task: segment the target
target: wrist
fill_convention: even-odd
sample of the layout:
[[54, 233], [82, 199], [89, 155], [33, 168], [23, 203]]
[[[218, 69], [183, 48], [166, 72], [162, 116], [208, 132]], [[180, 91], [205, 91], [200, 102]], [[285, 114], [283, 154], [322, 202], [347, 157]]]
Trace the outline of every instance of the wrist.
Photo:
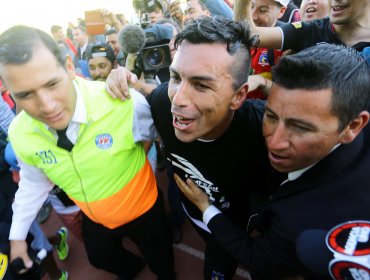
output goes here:
[[266, 88], [267, 86], [268, 81], [267, 80], [265, 77], [261, 76], [260, 76], [262, 79], [261, 83], [259, 87], [259, 89], [263, 89], [262, 90]]
[[202, 213], [204, 213], [212, 204], [208, 201], [206, 202], [205, 202], [199, 205], [199, 208]]

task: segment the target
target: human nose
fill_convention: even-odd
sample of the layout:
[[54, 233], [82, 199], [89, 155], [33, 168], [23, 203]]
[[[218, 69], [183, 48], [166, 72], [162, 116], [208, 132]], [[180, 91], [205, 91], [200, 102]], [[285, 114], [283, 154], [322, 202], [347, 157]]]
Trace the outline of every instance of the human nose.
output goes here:
[[257, 21], [258, 19], [258, 14], [254, 8], [252, 11], [252, 17], [253, 21]]
[[103, 70], [98, 68], [96, 68], [94, 72], [94, 76], [96, 77], [100, 77], [103, 72]]
[[276, 123], [275, 125], [271, 125], [265, 124], [264, 131], [265, 129], [265, 137], [268, 149], [271, 150], [283, 150], [288, 148], [289, 146], [289, 142], [287, 133], [283, 123]]
[[38, 107], [41, 113], [45, 114], [49, 114], [54, 112], [55, 105], [56, 103], [51, 93], [47, 91], [43, 90], [42, 90], [37, 93], [38, 105]]
[[178, 84], [176, 84], [172, 87], [171, 88], [171, 93], [172, 97], [171, 101], [173, 105], [180, 107], [183, 107], [187, 105], [189, 101], [189, 98], [188, 91], [186, 83], [182, 81]]

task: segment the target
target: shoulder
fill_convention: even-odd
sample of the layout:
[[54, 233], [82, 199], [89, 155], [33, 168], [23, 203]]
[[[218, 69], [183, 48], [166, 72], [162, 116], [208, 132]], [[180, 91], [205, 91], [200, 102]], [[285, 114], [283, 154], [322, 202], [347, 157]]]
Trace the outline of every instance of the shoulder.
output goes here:
[[13, 120], [10, 125], [8, 133], [10, 138], [14, 137], [13, 136], [13, 135], [26, 132], [31, 126], [29, 125], [32, 120], [32, 119], [25, 111], [21, 111]]
[[145, 97], [141, 93], [136, 90], [132, 88], [130, 90], [130, 94], [133, 100], [135, 105], [138, 104], [138, 105], [149, 106], [148, 102]]
[[248, 99], [239, 110], [240, 111], [246, 113], [250, 115], [251, 114], [263, 115], [265, 110], [266, 100], [256, 99]]
[[79, 89], [81, 90], [81, 93], [92, 94], [90, 93], [95, 93], [103, 91], [105, 91], [105, 82], [99, 81], [93, 81], [82, 78], [78, 76], [76, 76], [75, 80]]
[[247, 99], [241, 108], [235, 112], [235, 116], [233, 122], [233, 126], [240, 127], [246, 132], [255, 132], [259, 133], [262, 132], [261, 125], [262, 127], [262, 121], [265, 109], [265, 101], [258, 99]]
[[130, 93], [132, 101], [133, 101], [135, 113], [136, 115], [149, 114], [150, 114], [150, 107], [147, 100], [146, 99], [142, 94], [134, 89], [130, 89]]
[[153, 90], [151, 94], [147, 97], [147, 99], [149, 103], [152, 107], [160, 104], [164, 104], [162, 102], [167, 99], [169, 103], [168, 92], [168, 82], [164, 82], [166, 83], [159, 84], [157, 88]]
[[167, 94], [168, 90], [168, 84], [170, 83], [166, 82], [165, 83], [161, 83], [157, 88], [153, 90], [152, 94], [156, 95], [157, 94], [165, 94], [163, 93]]

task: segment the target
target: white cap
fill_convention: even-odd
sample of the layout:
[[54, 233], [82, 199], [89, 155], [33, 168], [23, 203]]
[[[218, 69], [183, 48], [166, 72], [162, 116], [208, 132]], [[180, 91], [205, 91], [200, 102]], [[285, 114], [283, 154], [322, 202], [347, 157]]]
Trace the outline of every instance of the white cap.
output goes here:
[[279, 3], [284, 6], [287, 7], [288, 3], [289, 5], [290, 0], [274, 0], [274, 1]]

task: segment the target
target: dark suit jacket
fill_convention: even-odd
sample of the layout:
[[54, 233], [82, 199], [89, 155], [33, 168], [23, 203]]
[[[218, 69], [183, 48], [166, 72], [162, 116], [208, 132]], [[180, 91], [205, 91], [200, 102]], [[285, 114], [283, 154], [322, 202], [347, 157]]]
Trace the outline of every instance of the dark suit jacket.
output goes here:
[[[247, 236], [245, 232], [236, 227], [223, 215], [219, 214], [212, 218], [208, 225], [212, 232], [228, 251], [250, 270], [254, 280], [259, 279], [276, 279], [280, 277], [299, 274], [312, 279], [321, 279], [318, 275], [307, 269], [298, 258], [296, 251], [296, 241], [302, 232], [312, 229], [318, 229], [328, 231], [335, 226], [344, 222], [355, 220], [370, 220], [370, 134], [368, 125], [365, 129], [352, 143], [340, 146], [325, 158], [319, 162], [297, 179], [289, 182], [278, 188], [267, 207], [258, 216], [257, 228], [262, 229], [261, 235], [254, 239]], [[316, 258], [327, 252], [319, 252], [311, 257]], [[322, 279], [330, 279], [329, 271]]]

